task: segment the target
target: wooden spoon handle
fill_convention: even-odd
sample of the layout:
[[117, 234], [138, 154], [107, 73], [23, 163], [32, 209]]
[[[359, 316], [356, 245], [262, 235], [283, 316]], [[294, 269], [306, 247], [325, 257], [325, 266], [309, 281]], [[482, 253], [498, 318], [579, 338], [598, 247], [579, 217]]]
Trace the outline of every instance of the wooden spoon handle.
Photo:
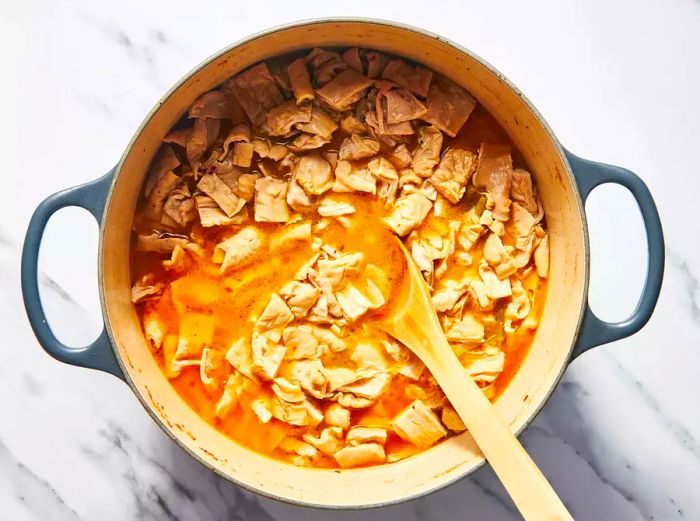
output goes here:
[[471, 378], [465, 377], [465, 371], [455, 355], [442, 358], [431, 370], [454, 408], [460, 416], [506, 489], [524, 518], [529, 521], [549, 521], [574, 520], [545, 477], [498, 414], [496, 410]]

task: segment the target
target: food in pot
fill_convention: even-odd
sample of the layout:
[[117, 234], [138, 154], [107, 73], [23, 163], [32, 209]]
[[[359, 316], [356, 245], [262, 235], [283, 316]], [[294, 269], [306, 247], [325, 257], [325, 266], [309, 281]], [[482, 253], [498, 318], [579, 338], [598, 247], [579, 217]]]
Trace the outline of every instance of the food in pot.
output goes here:
[[401, 238], [425, 277], [448, 341], [465, 367], [465, 378], [472, 378], [489, 398], [495, 399], [515, 374], [534, 337], [546, 290], [549, 250], [544, 214], [531, 176], [505, 133], [467, 91], [434, 72], [396, 56], [355, 48], [317, 49], [256, 64], [199, 97], [167, 136], [151, 165], [134, 222], [132, 252], [133, 300], [154, 356], [178, 393], [206, 420], [234, 440], [259, 452], [300, 466], [348, 468], [393, 462], [425, 450], [465, 428], [425, 366], [405, 347], [379, 330], [378, 322], [402, 279], [404, 266], [393, 236]]

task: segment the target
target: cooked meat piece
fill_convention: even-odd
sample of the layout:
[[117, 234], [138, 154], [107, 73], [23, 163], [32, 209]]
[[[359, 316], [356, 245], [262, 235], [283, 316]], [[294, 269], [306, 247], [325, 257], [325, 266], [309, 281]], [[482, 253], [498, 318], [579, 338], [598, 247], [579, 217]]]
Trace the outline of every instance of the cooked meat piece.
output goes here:
[[232, 217], [238, 213], [243, 207], [246, 201], [235, 194], [219, 177], [214, 174], [208, 174], [203, 176], [196, 187], [203, 192], [216, 202], [228, 217]]
[[251, 380], [239, 372], [234, 372], [228, 379], [225, 384], [224, 391], [219, 401], [216, 406], [215, 413], [218, 418], [224, 418], [234, 410], [238, 404], [240, 396], [244, 393], [251, 391], [258, 386]]
[[254, 149], [253, 145], [249, 143], [239, 142], [234, 144], [233, 152], [232, 157], [232, 162], [234, 165], [243, 167], [247, 168], [251, 166]]
[[521, 169], [516, 169], [511, 172], [511, 190], [510, 195], [513, 201], [520, 203], [523, 206], [533, 215], [537, 214], [538, 210], [538, 204], [532, 182], [530, 173]]
[[281, 329], [287, 326], [295, 318], [287, 304], [278, 294], [273, 293], [268, 304], [258, 320], [255, 327], [257, 331], [265, 331]]
[[422, 67], [412, 65], [401, 59], [393, 59], [387, 63], [381, 75], [382, 79], [389, 80], [407, 89], [418, 96], [425, 98], [428, 94], [429, 88], [433, 74], [432, 71]]
[[362, 62], [360, 56], [359, 50], [356, 46], [347, 50], [342, 54], [342, 58], [351, 68], [360, 73], [364, 73]]
[[461, 360], [465, 368], [465, 372], [476, 382], [487, 383], [492, 383], [504, 369], [505, 355], [501, 350], [493, 354], [487, 354], [482, 352], [478, 352], [470, 355], [469, 353], [462, 355]]
[[379, 78], [390, 58], [386, 55], [375, 51], [371, 51], [367, 53], [367, 57], [368, 71], [367, 76], [370, 78]]
[[253, 361], [252, 356], [252, 349], [245, 338], [240, 338], [235, 341], [227, 351], [225, 357], [231, 366], [244, 375], [255, 382], [256, 378], [252, 371], [252, 365]]
[[347, 434], [346, 439], [347, 443], [351, 446], [356, 446], [365, 443], [377, 443], [382, 445], [386, 442], [387, 432], [384, 428], [357, 426], [351, 428]]
[[328, 382], [324, 372], [324, 367], [322, 363], [319, 359], [309, 359], [307, 360], [294, 360], [286, 362], [282, 370], [283, 376], [292, 382], [298, 383], [302, 388], [312, 396], [320, 399], [328, 396], [327, 390]]
[[384, 93], [386, 104], [386, 120], [389, 125], [410, 121], [423, 117], [427, 111], [426, 107], [406, 89], [399, 88], [395, 88]]
[[165, 325], [158, 320], [156, 316], [146, 316], [143, 321], [144, 334], [151, 345], [155, 350], [159, 350], [162, 346], [163, 341], [166, 331]]
[[323, 136], [315, 134], [301, 133], [288, 147], [290, 151], [298, 153], [319, 148], [328, 143], [330, 140], [323, 137]]
[[235, 95], [251, 121], [254, 125], [259, 126], [263, 124], [267, 111], [284, 102], [284, 97], [280, 91], [277, 83], [265, 62], [262, 62], [235, 76], [224, 85], [232, 89]]
[[339, 404], [333, 403], [326, 409], [324, 419], [326, 424], [342, 428], [347, 428], [350, 424], [350, 411]]
[[429, 228], [425, 227], [411, 233], [409, 240], [411, 254], [416, 263], [428, 281], [433, 275], [435, 261], [445, 259], [451, 254], [454, 249], [454, 242], [449, 235], [442, 234]]
[[252, 364], [251, 368], [254, 373], [266, 380], [270, 380], [274, 378], [286, 353], [287, 348], [273, 340], [269, 335], [254, 332], [252, 336]]
[[458, 343], [483, 342], [485, 330], [483, 324], [476, 319], [473, 315], [467, 313], [460, 319], [451, 323], [445, 331], [445, 335], [448, 341]]
[[402, 237], [406, 235], [413, 229], [421, 224], [428, 214], [433, 204], [426, 196], [419, 192], [415, 192], [406, 195], [402, 195], [396, 202], [392, 213], [383, 220], [395, 233]]
[[312, 330], [319, 343], [320, 348], [326, 353], [338, 353], [344, 351], [347, 347], [346, 341], [339, 337], [329, 330], [321, 327], [313, 326]]
[[376, 344], [364, 341], [365, 342], [359, 342], [353, 351], [351, 359], [356, 365], [359, 370], [371, 369], [381, 371], [386, 371], [388, 367], [387, 362], [385, 358], [383, 349], [376, 345]]
[[272, 405], [269, 398], [265, 397], [261, 397], [254, 399], [251, 403], [251, 408], [261, 423], [267, 423], [273, 418], [272, 411]]
[[496, 266], [510, 261], [510, 256], [506, 250], [500, 238], [496, 234], [491, 233], [486, 240], [484, 244], [484, 259], [492, 266]]
[[303, 103], [314, 99], [314, 93], [305, 58], [298, 58], [287, 67], [287, 72], [292, 90], [297, 104], [299, 105]]
[[[311, 327], [307, 324], [303, 324], [298, 326], [290, 326], [284, 329], [282, 337], [285, 345], [288, 349], [287, 357], [291, 359], [305, 359], [317, 357], [319, 349], [319, 343], [317, 339], [313, 334]], [[317, 293], [319, 291], [314, 288]]]
[[339, 152], [339, 158], [342, 160], [357, 160], [369, 158], [376, 156], [380, 149], [380, 143], [373, 139], [367, 137], [363, 137], [357, 134], [353, 134], [344, 140], [341, 144]]
[[395, 166], [400, 169], [407, 168], [410, 164], [412, 160], [410, 152], [405, 144], [400, 144], [396, 146], [388, 157]]
[[[149, 197], [153, 188], [166, 172], [175, 170], [181, 164], [174, 152], [172, 146], [166, 143], [161, 146], [154, 159], [149, 169], [149, 173], [144, 188], [144, 195], [147, 199]], [[166, 193], [171, 191], [167, 189]]]
[[196, 217], [197, 213], [194, 201], [191, 196], [189, 189], [186, 184], [172, 191], [171, 191], [163, 207], [163, 213], [175, 223], [180, 226], [183, 227], [190, 223]]
[[162, 261], [163, 267], [168, 271], [180, 271], [184, 270], [185, 266], [185, 258], [186, 256], [185, 251], [180, 245], [176, 245], [173, 250], [171, 254], [171, 258]]
[[381, 463], [385, 462], [386, 456], [382, 445], [374, 443], [367, 443], [354, 446], [346, 446], [335, 453], [334, 457], [338, 464], [342, 468], [347, 468], [370, 465]]
[[346, 275], [356, 275], [360, 273], [364, 260], [364, 256], [360, 251], [355, 253], [347, 254], [331, 259], [320, 259], [318, 262], [318, 277], [327, 282], [331, 288], [337, 288], [343, 283]]
[[374, 403], [384, 391], [390, 383], [391, 377], [388, 373], [369, 370], [358, 374], [366, 373], [360, 378], [350, 383], [344, 385], [338, 388], [337, 401], [342, 405], [352, 408], [364, 408], [368, 407]]
[[187, 159], [190, 165], [194, 165], [200, 161], [206, 151], [213, 145], [217, 138], [221, 127], [221, 120], [210, 118], [197, 118], [195, 122], [186, 144], [186, 153]]
[[511, 150], [509, 145], [505, 144], [499, 144], [481, 143], [479, 150], [478, 157], [477, 167], [472, 179], [472, 183], [476, 188], [487, 189], [490, 181], [491, 174], [495, 172], [510, 172], [512, 168]]
[[456, 432], [462, 432], [466, 430], [466, 427], [460, 417], [454, 409], [450, 406], [443, 407], [441, 418], [444, 425], [450, 430]]
[[335, 172], [335, 182], [332, 188], [333, 192], [346, 192], [359, 191], [371, 193], [376, 193], [376, 180], [371, 174], [367, 168], [361, 167], [354, 167], [349, 161], [343, 160], [339, 160], [336, 165]]
[[369, 161], [367, 167], [372, 175], [380, 181], [380, 187], [378, 193], [379, 197], [385, 200], [389, 203], [393, 203], [398, 186], [399, 175], [391, 162], [383, 157], [379, 157]]
[[288, 250], [293, 247], [302, 245], [301, 243], [311, 243], [311, 221], [296, 221], [298, 222], [288, 223], [270, 237], [269, 244], [269, 248], [270, 252], [275, 253], [281, 250]]
[[512, 290], [512, 294], [510, 302], [506, 305], [505, 315], [506, 327], [510, 326], [513, 321], [523, 320], [529, 315], [531, 308], [531, 304], [526, 291], [520, 281], [515, 281], [511, 284]]
[[370, 309], [376, 309], [385, 303], [382, 296], [380, 303], [363, 294], [354, 284], [348, 283], [345, 287], [335, 293], [337, 300], [341, 307], [346, 318], [352, 321], [356, 320]]
[[325, 454], [331, 456], [336, 452], [344, 445], [343, 440], [343, 429], [338, 427], [328, 427], [323, 429], [318, 437], [308, 434], [303, 434], [303, 439], [308, 443]]
[[338, 128], [338, 124], [324, 111], [320, 107], [314, 106], [311, 112], [311, 117], [309, 122], [299, 123], [295, 124], [295, 128], [306, 133], [320, 136], [324, 139], [330, 139], [334, 131]]
[[159, 295], [166, 286], [162, 283], [157, 283], [150, 280], [150, 277], [145, 276], [145, 277], [135, 283], [132, 288], [131, 293], [131, 300], [133, 304], [144, 300], [148, 297], [153, 297]]
[[318, 86], [325, 85], [335, 77], [338, 73], [348, 69], [348, 65], [341, 57], [339, 53], [318, 48], [314, 48], [306, 57], [306, 61], [312, 69], [313, 77], [313, 83]]
[[282, 400], [292, 403], [297, 403], [305, 401], [305, 395], [301, 388], [298, 384], [293, 383], [286, 379], [281, 377], [274, 378], [271, 388], [273, 392]]
[[529, 211], [518, 203], [514, 203], [512, 209], [513, 226], [516, 235], [515, 246], [520, 250], [526, 250], [529, 238], [536, 223], [534, 218]]
[[281, 441], [278, 448], [283, 451], [292, 454], [297, 454], [299, 458], [292, 461], [298, 465], [305, 465], [309, 464], [309, 460], [317, 457], [318, 452], [314, 447], [295, 438], [287, 436]]
[[229, 98], [222, 92], [217, 90], [213, 90], [203, 94], [195, 100], [188, 110], [188, 118], [204, 118], [227, 119], [231, 117], [231, 108]]
[[313, 203], [311, 199], [295, 179], [292, 178], [289, 182], [288, 189], [286, 197], [286, 201], [289, 206], [296, 211], [301, 211], [309, 209]]
[[274, 136], [288, 136], [292, 134], [294, 125], [298, 123], [307, 123], [311, 121], [311, 116], [312, 108], [310, 104], [298, 105], [292, 99], [280, 105], [275, 107], [268, 112], [266, 116], [266, 125], [269, 135]]
[[443, 137], [441, 132], [435, 126], [427, 126], [420, 128], [418, 136], [418, 143], [412, 154], [412, 159], [411, 168], [414, 173], [424, 178], [430, 177], [433, 173], [433, 169], [440, 159], [440, 154], [443, 142]]
[[402, 411], [396, 415], [392, 422], [392, 428], [403, 439], [419, 447], [429, 447], [446, 435], [447, 431], [432, 410], [428, 407], [420, 400], [416, 400]]
[[287, 183], [284, 181], [268, 177], [257, 179], [255, 186], [256, 197], [255, 198], [255, 220], [259, 222], [287, 222], [290, 217], [289, 209], [286, 202], [287, 188]]
[[319, 195], [331, 189], [333, 185], [334, 179], [330, 164], [324, 158], [317, 154], [308, 154], [301, 157], [293, 172], [294, 178], [309, 195]]
[[538, 276], [542, 278], [547, 278], [549, 267], [549, 236], [545, 235], [541, 240], [534, 252], [534, 260]]
[[360, 99], [368, 87], [372, 85], [372, 81], [363, 75], [352, 69], [348, 69], [341, 72], [331, 81], [316, 91], [317, 96], [332, 109], [341, 112], [349, 110], [354, 103]]
[[148, 204], [147, 213], [148, 217], [155, 220], [159, 220], [166, 200], [168, 196], [181, 182], [181, 178], [171, 171], [166, 171], [159, 176], [149, 194], [147, 200]]
[[464, 194], [466, 189], [466, 185], [475, 168], [476, 160], [476, 155], [464, 149], [449, 149], [443, 155], [437, 167], [431, 177], [429, 178], [429, 182], [434, 185], [438, 192], [454, 204], [458, 203]]
[[320, 216], [327, 217], [336, 217], [344, 215], [349, 215], [355, 213], [355, 209], [351, 204], [330, 196], [323, 199], [317, 209]]
[[206, 347], [203, 347], [200, 365], [200, 379], [208, 392], [213, 393], [220, 389], [224, 384], [228, 376], [229, 371], [226, 365], [226, 361], [223, 352]]
[[264, 249], [266, 238], [262, 231], [253, 226], [249, 226], [242, 229], [232, 236], [217, 244], [214, 249], [214, 253], [212, 259], [214, 263], [220, 264], [219, 273], [223, 273], [234, 268], [239, 268], [248, 264]]
[[455, 137], [469, 117], [476, 106], [476, 100], [464, 89], [444, 78], [437, 78], [432, 81], [427, 97], [427, 113], [423, 116], [424, 120], [430, 123], [451, 137]]
[[508, 222], [511, 204], [509, 197], [511, 182], [510, 171], [499, 170], [491, 173], [487, 182], [488, 198], [487, 206], [492, 208], [493, 218], [501, 222]]
[[223, 147], [222, 156], [225, 156], [228, 152], [231, 144], [242, 142], [248, 144], [251, 140], [251, 132], [250, 127], [246, 124], [238, 124], [229, 131], [223, 143]]
[[354, 115], [349, 115], [341, 120], [340, 125], [341, 129], [345, 132], [349, 134], [363, 134], [367, 132], [367, 128], [365, 124]]
[[469, 284], [469, 279], [458, 280], [450, 279], [442, 279], [438, 287], [431, 297], [436, 311], [443, 312], [449, 312], [454, 309], [458, 302], [467, 291]]
[[181, 318], [179, 328], [179, 335], [175, 357], [176, 360], [193, 359], [201, 360], [202, 351], [205, 345], [210, 345], [213, 339], [215, 326], [215, 321], [213, 316], [199, 313], [188, 313]]
[[232, 217], [228, 217], [215, 201], [208, 196], [200, 195], [196, 195], [194, 199], [199, 216], [201, 225], [205, 227], [236, 224], [240, 224], [244, 222], [248, 219], [248, 213], [245, 208]]
[[171, 253], [175, 246], [178, 245], [184, 247], [189, 243], [188, 239], [182, 237], [164, 236], [156, 232], [150, 235], [142, 234], [137, 235], [136, 242], [136, 251], [146, 252]]
[[510, 280], [507, 278], [501, 280], [490, 266], [486, 262], [482, 262], [479, 266], [478, 270], [481, 278], [485, 286], [486, 293], [489, 298], [494, 300], [510, 296], [512, 294]]
[[171, 130], [163, 139], [164, 143], [179, 145], [178, 146], [185, 148], [188, 141], [192, 132], [193, 128], [191, 127], [187, 127]]
[[259, 173], [242, 173], [237, 177], [236, 182], [232, 188], [233, 192], [239, 197], [246, 201], [250, 201], [254, 199], [256, 181], [261, 177]]

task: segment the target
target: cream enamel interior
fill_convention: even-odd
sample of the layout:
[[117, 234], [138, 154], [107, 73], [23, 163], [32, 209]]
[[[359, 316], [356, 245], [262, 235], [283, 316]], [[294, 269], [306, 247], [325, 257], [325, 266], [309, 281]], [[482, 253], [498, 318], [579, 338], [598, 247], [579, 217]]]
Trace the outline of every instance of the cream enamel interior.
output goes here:
[[130, 299], [129, 244], [131, 225], [137, 198], [150, 161], [167, 131], [198, 95], [218, 85], [221, 81], [260, 60], [297, 49], [318, 46], [358, 46], [386, 51], [418, 61], [461, 84], [496, 117], [522, 152], [535, 179], [545, 211], [551, 240], [550, 281], [543, 317], [533, 345], [519, 372], [496, 404], [498, 411], [517, 432], [535, 415], [560, 377], [574, 342], [585, 298], [587, 267], [587, 247], [580, 199], [560, 150], [542, 122], [513, 88], [482, 62], [441, 39], [388, 23], [350, 20], [313, 22], [280, 29], [260, 35], [227, 49], [196, 70], [164, 98], [134, 138], [119, 167], [103, 221], [101, 248], [101, 291], [108, 325], [116, 350], [132, 387], [148, 410], [183, 447], [214, 471], [261, 493], [289, 501], [328, 507], [364, 507], [403, 500], [435, 489], [474, 470], [484, 460], [468, 433], [457, 436], [419, 455], [397, 463], [364, 469], [322, 470], [287, 465], [248, 450], [220, 434], [189, 408], [162, 374], [146, 344]]

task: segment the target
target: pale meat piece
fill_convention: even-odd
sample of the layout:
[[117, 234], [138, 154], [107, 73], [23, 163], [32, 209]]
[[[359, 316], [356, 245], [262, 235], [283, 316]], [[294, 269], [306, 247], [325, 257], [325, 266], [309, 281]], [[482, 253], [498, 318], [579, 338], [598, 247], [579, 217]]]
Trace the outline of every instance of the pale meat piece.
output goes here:
[[335, 334], [330, 330], [321, 327], [313, 326], [312, 332], [317, 339], [322, 350], [326, 353], [338, 353], [344, 351], [347, 347], [347, 342]]
[[351, 136], [343, 140], [340, 146], [339, 155], [339, 160], [359, 160], [374, 157], [379, 153], [380, 147], [380, 143], [377, 141], [368, 137], [363, 137], [357, 134], [352, 134]]
[[253, 144], [243, 142], [239, 142], [234, 144], [232, 157], [231, 161], [233, 165], [248, 168], [251, 166], [254, 150]]
[[315, 458], [318, 454], [318, 452], [314, 447], [295, 438], [287, 436], [281, 441], [278, 448], [284, 452], [297, 454], [301, 459], [293, 461], [296, 464], [308, 464], [307, 460]]
[[292, 152], [301, 153], [307, 150], [313, 150], [321, 147], [330, 142], [330, 140], [320, 135], [314, 134], [302, 133], [291, 143], [287, 145]]
[[355, 426], [349, 430], [346, 436], [346, 442], [351, 446], [356, 446], [365, 443], [377, 443], [382, 445], [386, 442], [387, 434], [386, 429], [375, 427]]
[[466, 189], [466, 186], [475, 168], [476, 162], [476, 155], [466, 150], [453, 148], [447, 150], [443, 155], [437, 167], [434, 172], [428, 180], [437, 190], [442, 195], [452, 203], [457, 204], [464, 194]]
[[324, 420], [327, 425], [343, 428], [347, 428], [350, 424], [350, 412], [348, 409], [337, 403], [333, 403], [325, 410]]
[[132, 303], [140, 302], [150, 297], [154, 297], [162, 293], [163, 289], [165, 288], [165, 284], [151, 280], [153, 277], [144, 276], [141, 280], [137, 281], [133, 286], [131, 290], [131, 299]]
[[432, 302], [437, 312], [452, 312], [460, 300], [468, 290], [470, 281], [466, 278], [462, 280], [446, 279], [441, 280], [439, 285], [432, 296]]
[[374, 51], [367, 52], [367, 59], [368, 69], [367, 76], [370, 78], [379, 78], [381, 75], [389, 60], [389, 57], [385, 54]]
[[334, 176], [331, 170], [331, 166], [324, 158], [317, 154], [307, 154], [300, 158], [293, 172], [294, 177], [297, 183], [310, 195], [319, 195], [331, 189], [334, 183]]
[[200, 313], [188, 313], [181, 318], [179, 326], [179, 335], [176, 352], [174, 358], [179, 361], [186, 359], [196, 359], [199, 366], [203, 349], [205, 345], [210, 345], [214, 336], [215, 324], [215, 320], [213, 316]]
[[423, 116], [424, 120], [430, 123], [451, 137], [456, 137], [476, 106], [476, 101], [466, 90], [443, 78], [435, 78], [430, 85], [427, 97], [427, 113]]
[[262, 251], [265, 248], [266, 238], [262, 231], [253, 226], [249, 226], [242, 229], [232, 236], [219, 243], [215, 246], [212, 261], [217, 264], [220, 264], [219, 273], [222, 274], [231, 269], [239, 268], [252, 262]]
[[449, 235], [445, 235], [426, 227], [413, 232], [409, 237], [409, 244], [412, 257], [427, 280], [431, 281], [434, 271], [434, 265], [435, 261], [446, 259], [451, 254], [454, 249], [454, 241]]
[[511, 173], [511, 190], [510, 195], [512, 200], [519, 203], [528, 210], [531, 214], [536, 215], [538, 211], [538, 202], [535, 193], [530, 173], [521, 169], [514, 169]]
[[161, 262], [162, 266], [168, 271], [183, 271], [185, 267], [185, 262], [186, 254], [184, 249], [180, 246], [176, 245], [172, 251], [170, 259], [166, 259]]
[[541, 240], [534, 252], [534, 260], [538, 276], [542, 278], [547, 278], [549, 267], [549, 235], [545, 235]]
[[257, 126], [263, 124], [268, 110], [283, 103], [284, 98], [266, 63], [262, 62], [226, 81], [226, 87], [231, 89], [253, 124]]
[[309, 134], [321, 136], [324, 139], [329, 140], [334, 132], [338, 128], [338, 124], [324, 111], [315, 105], [312, 109], [310, 121], [306, 123], [297, 123], [295, 126], [296, 129]]
[[280, 290], [280, 294], [286, 301], [293, 314], [298, 318], [305, 316], [318, 299], [320, 292], [318, 289], [308, 282], [292, 281], [286, 285]]
[[352, 354], [351, 359], [356, 365], [359, 370], [371, 369], [381, 371], [386, 371], [388, 368], [387, 360], [385, 358], [383, 348], [371, 342], [363, 341], [357, 344]]
[[273, 378], [273, 382], [271, 387], [274, 394], [282, 400], [292, 403], [303, 402], [305, 399], [305, 394], [299, 385], [281, 377]]
[[479, 266], [478, 270], [481, 278], [485, 286], [485, 291], [488, 298], [494, 300], [510, 296], [512, 295], [510, 280], [507, 278], [501, 280], [487, 262], [482, 262]]
[[314, 336], [310, 325], [306, 324], [297, 326], [291, 326], [284, 328], [282, 336], [283, 342], [288, 349], [287, 358], [294, 360], [314, 358], [319, 354], [319, 340]]
[[195, 219], [197, 215], [197, 211], [194, 200], [187, 185], [182, 186], [171, 191], [167, 198], [163, 207], [163, 213], [174, 222], [181, 227], [186, 226]]
[[382, 306], [385, 302], [381, 293], [371, 281], [368, 281], [368, 289], [373, 286], [373, 291], [362, 292], [358, 287], [351, 283], [346, 284], [341, 290], [336, 291], [335, 295], [342, 310], [345, 317], [350, 321], [354, 321], [371, 309], [376, 309]]
[[152, 162], [147, 179], [144, 186], [144, 196], [148, 198], [153, 188], [156, 184], [166, 172], [175, 170], [181, 163], [170, 144], [164, 143], [160, 148]]
[[376, 194], [376, 180], [367, 168], [359, 166], [356, 167], [348, 161], [342, 159], [337, 162], [335, 170], [335, 181], [332, 190], [335, 192], [349, 192], [358, 191]]
[[257, 379], [253, 373], [252, 368], [253, 360], [251, 347], [245, 338], [242, 337], [235, 341], [227, 351], [225, 357], [229, 364], [242, 374], [254, 381]]
[[301, 211], [309, 209], [312, 206], [313, 202], [310, 197], [294, 178], [289, 181], [288, 190], [286, 196], [286, 201], [289, 206], [296, 211]]
[[255, 182], [262, 176], [258, 173], [241, 173], [236, 179], [235, 185], [233, 183], [232, 189], [235, 194], [246, 201], [252, 201], [255, 193]]
[[234, 411], [239, 402], [239, 398], [246, 392], [250, 393], [257, 389], [257, 384], [239, 372], [234, 372], [227, 380], [224, 387], [224, 391], [219, 401], [216, 406], [215, 415], [219, 418], [224, 418]]
[[287, 189], [287, 182], [269, 177], [264, 177], [256, 180], [255, 189], [255, 220], [259, 222], [287, 222], [290, 217], [289, 208], [286, 201]]
[[479, 352], [471, 354], [469, 353], [462, 355], [461, 360], [465, 368], [465, 372], [476, 382], [487, 383], [493, 382], [504, 369], [505, 359], [505, 354], [501, 351], [497, 351], [496, 353], [490, 354]]
[[[407, 90], [402, 88], [393, 88], [383, 93], [385, 100], [386, 121], [389, 125], [393, 125], [418, 119], [422, 117], [426, 114], [427, 110], [424, 104], [419, 101], [413, 94]], [[381, 96], [377, 96], [379, 101]]]
[[219, 133], [221, 125], [221, 120], [209, 118], [197, 118], [186, 143], [186, 154], [188, 162], [193, 166], [200, 162], [204, 154], [215, 142]]
[[166, 200], [171, 192], [181, 183], [182, 179], [171, 171], [166, 171], [159, 176], [151, 190], [147, 198], [148, 205], [146, 211], [148, 217], [155, 220], [159, 220]]
[[200, 379], [203, 385], [208, 392], [213, 393], [220, 389], [223, 386], [228, 375], [228, 371], [226, 371], [226, 362], [223, 352], [206, 347], [203, 347], [200, 365]]
[[524, 251], [527, 249], [528, 243], [536, 223], [535, 219], [529, 211], [518, 203], [514, 203], [512, 207], [512, 217], [513, 225], [516, 237], [515, 240], [515, 245], [517, 249]]
[[298, 105], [292, 99], [266, 112], [266, 129], [270, 136], [288, 136], [292, 134], [294, 125], [301, 123], [310, 123], [312, 108], [310, 104]]
[[359, 49], [356, 47], [347, 49], [342, 55], [342, 58], [351, 68], [360, 73], [364, 73], [362, 62], [360, 56]]
[[393, 164], [387, 159], [383, 157], [379, 157], [373, 159], [368, 162], [367, 167], [369, 171], [379, 182], [378, 196], [388, 203], [393, 203], [398, 187], [399, 176]]
[[143, 325], [144, 333], [147, 339], [155, 350], [159, 350], [162, 346], [164, 335], [165, 337], [166, 330], [165, 326], [158, 320], [156, 316], [148, 316], [144, 318]]
[[407, 89], [418, 96], [425, 98], [428, 94], [433, 74], [430, 70], [420, 66], [412, 65], [401, 59], [393, 59], [387, 63], [382, 72], [382, 79], [389, 80]]
[[322, 362], [318, 359], [306, 359], [302, 360], [292, 360], [285, 363], [281, 371], [283, 376], [292, 382], [299, 384], [307, 393], [316, 398], [321, 399], [328, 397], [328, 383]]
[[259, 333], [253, 332], [251, 344], [252, 350], [252, 361], [251, 370], [257, 375], [266, 380], [270, 380], [275, 377], [286, 353], [287, 348], [270, 337], [275, 335], [275, 331], [270, 335], [263, 333]]
[[338, 73], [348, 69], [348, 64], [342, 58], [339, 53], [322, 49], [317, 47], [311, 50], [305, 59], [311, 68], [313, 77], [313, 83], [318, 86], [325, 85], [335, 77]]
[[255, 399], [251, 403], [251, 408], [254, 413], [258, 418], [260, 422], [264, 424], [269, 422], [273, 418], [272, 409], [272, 405], [269, 398], [265, 397], [260, 397]]
[[348, 468], [371, 465], [382, 463], [386, 460], [384, 449], [381, 445], [374, 443], [368, 443], [354, 446], [347, 446], [341, 449], [334, 454], [334, 458], [341, 468]]
[[291, 63], [287, 68], [287, 72], [291, 88], [293, 92], [296, 102], [298, 105], [314, 99], [314, 93], [308, 69], [304, 58], [298, 58]]
[[383, 220], [395, 233], [402, 237], [421, 224], [431, 210], [432, 203], [426, 196], [419, 192], [415, 192], [406, 195], [402, 195], [396, 202], [394, 208], [389, 216]]
[[349, 110], [353, 104], [359, 100], [367, 89], [372, 85], [373, 81], [363, 75], [352, 69], [346, 69], [338, 74], [334, 79], [316, 91], [317, 96], [332, 109], [341, 112]]
[[480, 343], [484, 342], [485, 329], [483, 324], [476, 319], [473, 315], [467, 313], [460, 319], [451, 323], [449, 327], [445, 330], [445, 335], [448, 341], [458, 343], [471, 343], [473, 342]]
[[194, 198], [201, 225], [205, 227], [236, 224], [240, 224], [244, 222], [248, 219], [248, 213], [245, 208], [232, 217], [228, 217], [226, 214], [212, 198], [204, 195], [195, 195]]
[[514, 281], [511, 285], [512, 293], [511, 300], [507, 304], [504, 316], [506, 332], [515, 332], [513, 327], [512, 329], [512, 322], [525, 319], [529, 314], [531, 310], [531, 303], [528, 297], [527, 292], [520, 281]]
[[408, 148], [405, 144], [398, 144], [389, 155], [388, 158], [397, 168], [401, 169], [409, 167], [412, 160], [411, 154]]
[[360, 252], [356, 252], [327, 259], [320, 259], [318, 262], [318, 278], [325, 281], [331, 288], [337, 288], [343, 283], [346, 275], [355, 275], [360, 273], [364, 260], [364, 255]]
[[186, 238], [179, 236], [171, 236], [160, 234], [156, 232], [152, 234], [139, 234], [136, 238], [136, 251], [144, 252], [171, 253], [176, 246], [184, 247], [190, 242]]
[[188, 110], [188, 118], [204, 118], [227, 119], [231, 116], [232, 112], [229, 99], [223, 92], [217, 90], [213, 90], [203, 94], [195, 100]]
[[511, 201], [509, 197], [511, 182], [510, 171], [499, 170], [492, 172], [487, 182], [488, 199], [487, 206], [492, 208], [493, 219], [502, 222], [507, 222], [510, 217]]
[[208, 196], [215, 201], [228, 217], [232, 217], [240, 211], [246, 203], [245, 199], [238, 197], [227, 184], [222, 181], [216, 174], [208, 174], [203, 176], [196, 187]]
[[429, 447], [447, 435], [447, 431], [433, 411], [420, 400], [416, 400], [395, 416], [392, 422], [392, 428], [401, 438], [421, 448]]
[[277, 294], [273, 293], [265, 309], [258, 319], [255, 328], [258, 331], [267, 331], [281, 329], [287, 326], [290, 322], [294, 320], [294, 316], [286, 302]]
[[377, 372], [370, 370], [362, 371], [362, 377], [350, 383], [344, 385], [338, 388], [337, 400], [341, 405], [352, 408], [365, 408], [370, 406], [378, 399], [388, 386], [391, 380], [391, 376], [385, 372]]
[[323, 429], [318, 437], [314, 436], [311, 434], [303, 434], [304, 441], [308, 443], [323, 453], [330, 456], [331, 456], [344, 446], [343, 437], [343, 429], [336, 426], [331, 426]]
[[429, 178], [433, 173], [433, 169], [438, 163], [440, 159], [440, 155], [443, 142], [443, 136], [439, 129], [433, 126], [427, 126], [420, 129], [418, 135], [418, 143], [412, 154], [411, 168], [414, 173], [423, 178]]
[[328, 195], [322, 200], [317, 209], [320, 216], [327, 217], [336, 217], [355, 213], [355, 207], [348, 203]]

